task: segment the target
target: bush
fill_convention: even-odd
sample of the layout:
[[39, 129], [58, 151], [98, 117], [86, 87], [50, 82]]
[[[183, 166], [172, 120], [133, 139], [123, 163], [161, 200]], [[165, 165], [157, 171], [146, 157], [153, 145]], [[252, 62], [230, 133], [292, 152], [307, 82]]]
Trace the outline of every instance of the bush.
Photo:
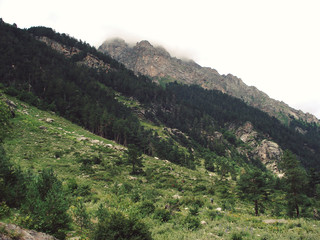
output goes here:
[[184, 224], [188, 229], [194, 231], [192, 230], [197, 230], [201, 225], [200, 220], [196, 217], [189, 215], [184, 219], [183, 224], [184, 222]]
[[9, 216], [10, 214], [10, 209], [6, 204], [5, 202], [1, 202], [0, 205], [0, 218]]
[[248, 235], [247, 233], [240, 231], [242, 232], [234, 232], [231, 236], [231, 240], [241, 240]]
[[139, 202], [141, 198], [138, 192], [137, 191], [133, 191], [130, 195], [130, 197], [131, 201], [135, 202]]
[[191, 206], [189, 210], [191, 215], [195, 216], [198, 215], [199, 211], [199, 207], [196, 205], [192, 207]]
[[143, 216], [149, 215], [150, 214], [154, 212], [155, 211], [155, 207], [153, 203], [150, 201], [143, 201], [138, 208], [138, 209]]
[[203, 185], [199, 184], [200, 185], [196, 185], [194, 188], [193, 192], [200, 192], [207, 191], [207, 187]]
[[221, 212], [214, 210], [209, 210], [211, 211], [207, 211], [207, 214], [208, 216], [211, 220], [218, 219], [222, 218], [223, 216]]
[[162, 222], [166, 222], [170, 220], [171, 218], [171, 216], [170, 212], [164, 209], [157, 208], [154, 212], [153, 218], [156, 219], [160, 220]]
[[30, 182], [27, 192], [26, 201], [23, 207], [23, 212], [27, 215], [23, 225], [28, 228], [34, 229], [40, 231], [53, 235], [59, 239], [64, 239], [66, 235], [67, 230], [69, 230], [71, 219], [67, 212], [69, 208], [64, 191], [63, 192], [62, 184], [57, 178], [52, 169], [48, 170], [44, 169], [43, 172], [36, 176]]
[[93, 234], [93, 240], [106, 240], [104, 239], [112, 240], [151, 240], [151, 234], [149, 230], [145, 224], [138, 219], [134, 217], [129, 216], [129, 217], [124, 216], [121, 212], [111, 212], [107, 210], [100, 206], [98, 213], [98, 217], [99, 221]]

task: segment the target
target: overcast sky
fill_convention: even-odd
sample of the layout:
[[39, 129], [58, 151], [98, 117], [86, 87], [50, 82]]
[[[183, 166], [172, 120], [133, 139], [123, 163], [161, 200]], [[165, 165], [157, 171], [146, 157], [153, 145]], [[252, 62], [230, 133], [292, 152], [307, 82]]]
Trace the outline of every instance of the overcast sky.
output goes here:
[[46, 26], [87, 42], [97, 47], [107, 38], [120, 37], [130, 42], [136, 42], [142, 40], [148, 40], [154, 45], [160, 45], [164, 47], [174, 56], [192, 59], [203, 66], [214, 68], [221, 74], [226, 74], [230, 73], [242, 79], [246, 84], [255, 86], [266, 93], [271, 97], [285, 102], [295, 108], [315, 114], [320, 119], [320, 95], [319, 91], [320, 79], [320, 0], [189, 0], [57, 0], [53, 1], [41, 0], [0, 0], [0, 16], [5, 22], [17, 24], [19, 28], [28, 28], [32, 26]]

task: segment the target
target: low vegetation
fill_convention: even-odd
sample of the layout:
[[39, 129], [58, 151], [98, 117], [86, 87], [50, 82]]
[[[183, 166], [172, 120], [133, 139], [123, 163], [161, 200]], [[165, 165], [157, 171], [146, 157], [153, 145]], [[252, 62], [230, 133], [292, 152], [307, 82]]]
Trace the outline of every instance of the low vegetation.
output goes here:
[[[27, 228], [31, 228], [51, 234], [61, 239], [79, 236], [85, 239], [237, 239], [293, 239], [297, 238], [318, 239], [320, 225], [315, 212], [319, 207], [317, 197], [300, 196], [308, 200], [303, 203], [299, 200], [299, 217], [297, 217], [294, 202], [283, 184], [290, 185], [291, 177], [279, 179], [271, 175], [260, 180], [260, 175], [243, 168], [232, 176], [230, 171], [209, 171], [204, 168], [204, 160], [199, 159], [199, 163], [194, 170], [153, 157], [142, 155], [133, 147], [127, 149], [113, 142], [99, 137], [54, 114], [36, 108], [12, 98], [17, 107], [15, 117], [8, 120], [8, 113], [6, 119], [11, 127], [2, 145], [1, 158], [1, 183], [2, 191], [0, 209], [1, 221], [14, 223]], [[251, 187], [248, 183], [252, 177], [255, 181]], [[3, 103], [1, 109], [7, 109]], [[285, 157], [292, 159], [289, 153]], [[217, 164], [214, 169], [220, 169]], [[11, 199], [21, 199], [18, 202]]]

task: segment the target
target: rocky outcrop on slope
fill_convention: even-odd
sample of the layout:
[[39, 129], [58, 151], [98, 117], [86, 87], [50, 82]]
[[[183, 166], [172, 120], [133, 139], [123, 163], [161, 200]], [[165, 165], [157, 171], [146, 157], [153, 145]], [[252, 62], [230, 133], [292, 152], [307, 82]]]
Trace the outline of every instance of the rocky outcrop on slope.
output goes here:
[[[58, 52], [62, 54], [66, 57], [70, 58], [73, 56], [82, 52], [80, 49], [73, 47], [69, 47], [64, 45], [45, 36], [40, 36], [42, 37], [36, 37], [37, 39], [38, 40], [45, 43], [50, 47]], [[76, 63], [83, 65], [84, 65], [88, 67], [98, 69], [103, 71], [108, 72], [111, 68], [109, 64], [107, 64], [97, 57], [89, 53], [85, 54], [87, 55], [80, 61]]]
[[[248, 155], [249, 154], [254, 158], [261, 161], [268, 169], [276, 173], [279, 173], [278, 167], [278, 163], [279, 163], [283, 154], [283, 151], [278, 144], [268, 139], [261, 136], [255, 131], [253, 126], [250, 122], [246, 122], [243, 126], [239, 127], [235, 132], [236, 136], [249, 146], [251, 150], [245, 153]], [[243, 152], [240, 148], [239, 150]]]
[[2, 230], [0, 233], [0, 239], [5, 240], [13, 240], [17, 239], [22, 240], [58, 240], [58, 239], [46, 234], [34, 231], [35, 230], [30, 230], [24, 229], [16, 225], [12, 224], [8, 224], [2, 223], [0, 221], [0, 227]]
[[314, 116], [292, 108], [283, 102], [272, 99], [266, 94], [252, 86], [248, 86], [239, 78], [230, 74], [226, 75], [221, 75], [214, 69], [201, 66], [192, 61], [184, 61], [171, 56], [166, 50], [160, 47], [154, 47], [147, 41], [138, 42], [135, 46], [131, 46], [121, 39], [113, 39], [115, 40], [105, 41], [99, 48], [99, 50], [110, 55], [112, 57], [122, 63], [128, 68], [134, 71], [137, 75], [140, 74], [146, 75], [152, 78], [156, 81], [166, 80], [167, 81], [176, 81], [188, 84], [196, 84], [208, 89], [215, 89], [241, 99], [250, 105], [259, 109], [283, 121], [291, 118], [300, 119], [309, 123], [320, 123], [320, 121]]

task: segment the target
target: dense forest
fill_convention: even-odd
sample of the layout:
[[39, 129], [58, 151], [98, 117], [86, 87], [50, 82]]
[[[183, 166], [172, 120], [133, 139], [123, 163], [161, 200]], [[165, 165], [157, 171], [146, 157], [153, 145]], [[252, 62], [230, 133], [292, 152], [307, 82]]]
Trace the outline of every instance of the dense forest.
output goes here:
[[[180, 143], [188, 149], [204, 146], [212, 151], [217, 150], [217, 143], [210, 143], [202, 133], [209, 134], [214, 131], [224, 132], [229, 124], [240, 125], [249, 120], [261, 134], [268, 136], [278, 142], [283, 149], [289, 149], [297, 155], [305, 167], [319, 169], [319, 126], [294, 121], [289, 128], [282, 125], [279, 121], [263, 112], [249, 106], [240, 100], [214, 90], [205, 90], [197, 86], [190, 86], [173, 83], [169, 84], [164, 88], [154, 83], [145, 76], [136, 76], [129, 70], [111, 58], [99, 52], [88, 44], [76, 40], [64, 34], [55, 33], [52, 29], [41, 27], [34, 27], [27, 30], [18, 29], [3, 23], [1, 27], [1, 64], [0, 77], [6, 93], [28, 102], [38, 107], [56, 112], [65, 117], [99, 135], [116, 141], [125, 145], [132, 143], [137, 145], [144, 153], [157, 154], [174, 162], [182, 164], [180, 158], [186, 158], [185, 153], [180, 152], [164, 139], [160, 138], [150, 131], [143, 128], [135, 114], [115, 98], [115, 93], [119, 92], [126, 97], [132, 97], [141, 103], [146, 111], [145, 117], [152, 122], [176, 128], [189, 135], [191, 139], [181, 139]], [[32, 36], [46, 36], [65, 45], [83, 50], [79, 54], [69, 59], [36, 40]], [[84, 58], [88, 53], [93, 54], [111, 66], [111, 71], [107, 72], [98, 71], [78, 64], [79, 59]], [[309, 130], [307, 135], [303, 135], [294, 130], [296, 126]], [[192, 157], [190, 153], [186, 164], [192, 166]], [[235, 146], [236, 142], [231, 139], [231, 144]], [[224, 144], [224, 148], [231, 148]]]

